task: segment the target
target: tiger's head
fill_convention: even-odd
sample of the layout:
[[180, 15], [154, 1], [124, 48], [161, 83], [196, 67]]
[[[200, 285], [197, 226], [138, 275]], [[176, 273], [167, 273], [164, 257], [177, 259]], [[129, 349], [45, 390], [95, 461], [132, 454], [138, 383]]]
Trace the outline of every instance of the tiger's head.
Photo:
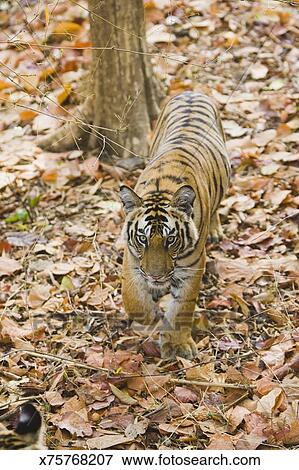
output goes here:
[[156, 288], [163, 287], [170, 282], [177, 259], [192, 249], [198, 238], [198, 232], [192, 218], [195, 193], [191, 186], [185, 185], [176, 191], [172, 197], [158, 191], [142, 198], [137, 195], [131, 188], [123, 185], [120, 189], [120, 195], [126, 215], [122, 238], [128, 246], [130, 252], [139, 262], [138, 271], [149, 284]]

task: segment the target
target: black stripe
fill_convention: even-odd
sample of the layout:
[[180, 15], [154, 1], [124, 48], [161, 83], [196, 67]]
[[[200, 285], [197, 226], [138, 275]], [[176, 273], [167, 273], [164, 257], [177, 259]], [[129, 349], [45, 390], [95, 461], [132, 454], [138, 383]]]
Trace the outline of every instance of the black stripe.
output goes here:
[[169, 179], [171, 181], [175, 183], [180, 184], [186, 181], [187, 178], [183, 177], [179, 177], [172, 175], [162, 175], [161, 178], [161, 180]]

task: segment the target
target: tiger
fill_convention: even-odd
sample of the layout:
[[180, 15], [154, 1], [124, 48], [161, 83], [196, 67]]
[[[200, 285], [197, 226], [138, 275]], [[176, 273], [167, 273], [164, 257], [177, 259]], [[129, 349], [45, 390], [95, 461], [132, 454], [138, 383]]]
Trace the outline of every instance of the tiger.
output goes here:
[[206, 263], [206, 243], [209, 236], [214, 243], [222, 237], [222, 231], [218, 211], [219, 206], [226, 192], [230, 177], [230, 164], [225, 142], [225, 137], [218, 109], [211, 98], [198, 92], [186, 91], [169, 99], [158, 118], [149, 152], [149, 162], [141, 173], [134, 190], [124, 184], [120, 188], [120, 197], [124, 209], [125, 219], [122, 231], [124, 250], [122, 274], [122, 297], [125, 310], [129, 318], [143, 324], [151, 324], [157, 320], [159, 299], [166, 294], [170, 294], [171, 299], [165, 313], [160, 332], [160, 349], [162, 359], [174, 359], [178, 356], [188, 359], [197, 357], [197, 347], [192, 335], [192, 327], [194, 312]]
[[[27, 402], [11, 412], [6, 413], [4, 417], [0, 415], [0, 450], [38, 450], [45, 449], [44, 442], [44, 432], [45, 432], [43, 419], [40, 413], [32, 403]], [[6, 415], [9, 415], [10, 424], [6, 428], [1, 422]]]

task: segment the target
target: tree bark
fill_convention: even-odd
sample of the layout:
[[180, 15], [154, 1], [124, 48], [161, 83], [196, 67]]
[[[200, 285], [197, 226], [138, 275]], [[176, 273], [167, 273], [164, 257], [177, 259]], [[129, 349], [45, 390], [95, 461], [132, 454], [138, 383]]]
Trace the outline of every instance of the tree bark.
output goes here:
[[[93, 57], [90, 77], [93, 84], [93, 92], [81, 107], [77, 114], [78, 122], [66, 124], [53, 134], [40, 139], [39, 145], [59, 151], [87, 143], [89, 148], [99, 148], [99, 154], [117, 159], [125, 159], [133, 156], [144, 157], [147, 153], [147, 137], [150, 131], [152, 121], [157, 117], [159, 101], [162, 97], [162, 93], [153, 75], [149, 56], [146, 51], [143, 0], [89, 0], [91, 36], [93, 47]], [[85, 121], [89, 126], [84, 125]]]

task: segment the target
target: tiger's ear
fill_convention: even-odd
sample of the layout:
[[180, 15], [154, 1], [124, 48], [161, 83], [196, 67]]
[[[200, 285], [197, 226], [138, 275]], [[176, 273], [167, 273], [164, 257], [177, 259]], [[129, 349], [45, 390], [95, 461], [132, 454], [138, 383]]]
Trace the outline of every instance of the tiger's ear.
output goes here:
[[190, 217], [192, 213], [193, 205], [196, 196], [194, 191], [192, 187], [188, 185], [183, 186], [177, 190], [172, 199], [171, 205], [181, 211], [185, 213]]
[[127, 186], [123, 185], [124, 186], [121, 186], [119, 191], [121, 200], [123, 204], [126, 214], [139, 207], [142, 205], [142, 200], [132, 189]]

